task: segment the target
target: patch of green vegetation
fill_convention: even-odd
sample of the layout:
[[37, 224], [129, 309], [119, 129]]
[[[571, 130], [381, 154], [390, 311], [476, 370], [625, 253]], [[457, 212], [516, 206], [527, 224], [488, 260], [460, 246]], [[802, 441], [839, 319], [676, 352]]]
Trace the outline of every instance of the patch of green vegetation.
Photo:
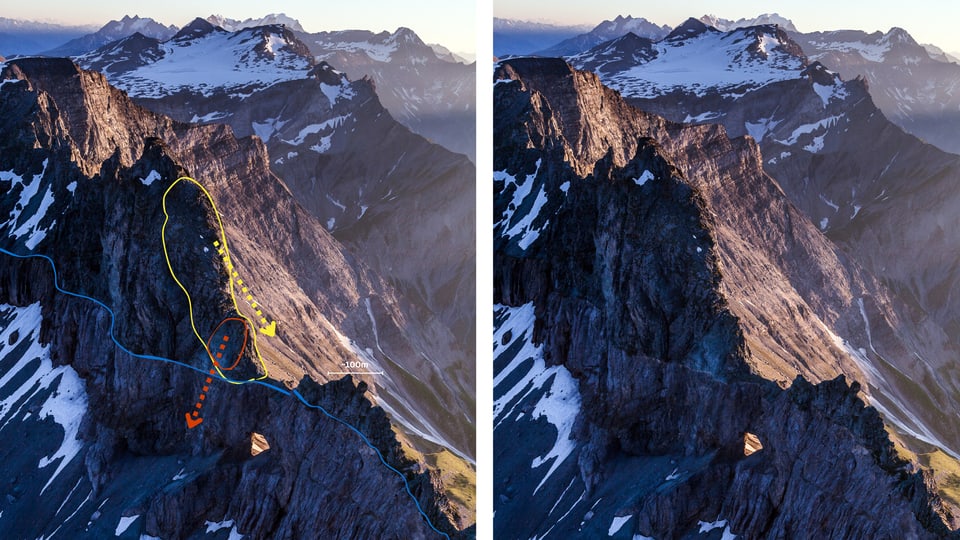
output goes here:
[[[459, 515], [459, 525], [461, 529], [468, 527], [476, 521], [476, 470], [469, 462], [440, 446], [417, 438], [415, 447], [411, 435], [401, 431], [394, 425], [393, 430], [406, 458], [426, 466], [427, 468], [440, 471], [442, 482], [448, 498], [456, 508]], [[417, 450], [417, 447], [424, 448], [423, 452]]]
[[939, 493], [944, 500], [955, 507], [960, 507], [960, 462], [939, 449], [935, 449], [933, 452], [922, 454], [918, 456], [921, 464], [925, 467], [932, 469], [939, 488]]
[[916, 454], [907, 447], [901, 439], [897, 432], [896, 432], [889, 426], [885, 422], [884, 427], [890, 440], [893, 444], [897, 454], [901, 459], [915, 463], [919, 462], [918, 461]]
[[443, 448], [440, 452], [426, 455], [426, 459], [430, 467], [439, 470], [449, 499], [453, 503], [458, 506], [462, 517], [462, 526], [466, 527], [475, 522], [476, 502], [476, 470], [470, 463], [449, 451]]

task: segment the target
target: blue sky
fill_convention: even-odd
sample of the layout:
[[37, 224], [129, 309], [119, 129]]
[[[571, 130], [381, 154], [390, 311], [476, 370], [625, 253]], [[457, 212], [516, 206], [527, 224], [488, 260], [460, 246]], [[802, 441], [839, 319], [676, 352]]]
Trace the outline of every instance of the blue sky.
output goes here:
[[392, 31], [401, 26], [412, 28], [424, 41], [441, 44], [455, 51], [473, 52], [475, 48], [476, 14], [474, 2], [458, 0], [354, 0], [325, 1], [319, 0], [263, 1], [239, 0], [215, 0], [199, 2], [195, 0], [163, 0], [159, 2], [124, 2], [57, 0], [6, 2], [0, 12], [2, 17], [74, 24], [102, 24], [125, 15], [136, 15], [153, 18], [165, 24], [183, 25], [198, 16], [202, 17], [218, 14], [237, 19], [254, 18], [270, 13], [284, 13], [299, 20], [307, 31], [351, 29], [385, 30]]
[[907, 1], [876, 0], [872, 1], [818, 0], [795, 1], [761, 0], [739, 0], [735, 2], [711, 0], [658, 1], [654, 2], [631, 0], [596, 0], [573, 2], [542, 0], [493, 0], [494, 14], [499, 17], [547, 22], [595, 24], [618, 15], [631, 15], [645, 18], [657, 23], [675, 26], [690, 16], [698, 17], [708, 13], [731, 19], [753, 17], [762, 13], [776, 12], [792, 20], [800, 31], [809, 31], [842, 29], [857, 29], [871, 32], [877, 30], [885, 31], [894, 26], [905, 28], [913, 37], [922, 43], [932, 43], [946, 50], [960, 52], [960, 2], [925, 0]]

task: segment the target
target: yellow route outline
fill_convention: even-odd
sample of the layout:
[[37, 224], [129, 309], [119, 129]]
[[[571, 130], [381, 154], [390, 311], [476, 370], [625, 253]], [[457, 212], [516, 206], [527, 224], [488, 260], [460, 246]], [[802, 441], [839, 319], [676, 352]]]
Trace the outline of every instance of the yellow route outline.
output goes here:
[[182, 181], [187, 181], [197, 186], [208, 199], [216, 217], [226, 260], [230, 260], [229, 251], [224, 228], [220, 215], [213, 198], [202, 184], [190, 177], [184, 176], [174, 181], [166, 190], [162, 197], [162, 209], [165, 217], [161, 231], [161, 238], [164, 255], [171, 275], [177, 284], [187, 297], [190, 321], [193, 332], [202, 345], [218, 374], [226, 381], [232, 384], [242, 384], [258, 380], [262, 380], [268, 377], [268, 371], [257, 345], [257, 325], [241, 312], [234, 291], [234, 278], [228, 274], [230, 286], [229, 287], [231, 300], [238, 315], [249, 324], [253, 350], [264, 371], [263, 376], [242, 381], [236, 381], [229, 378], [220, 370], [219, 363], [214, 360], [212, 353], [196, 327], [191, 296], [184, 285], [178, 278], [172, 267], [167, 247], [165, 232], [170, 218], [166, 204], [168, 195], [173, 188]]

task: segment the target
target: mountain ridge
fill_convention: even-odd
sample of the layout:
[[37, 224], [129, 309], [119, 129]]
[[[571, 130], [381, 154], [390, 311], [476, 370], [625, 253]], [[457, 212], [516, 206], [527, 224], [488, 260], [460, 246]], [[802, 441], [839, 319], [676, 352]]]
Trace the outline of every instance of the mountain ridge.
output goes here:
[[[834, 279], [844, 276], [868, 288], [875, 286], [795, 208], [762, 166], [760, 149], [748, 138], [729, 139], [721, 126], [682, 126], [633, 108], [590, 73], [576, 71], [557, 59], [517, 59], [500, 62], [495, 72], [495, 215], [504, 217], [495, 227], [495, 350], [496, 530], [558, 538], [580, 531], [599, 536], [693, 537], [706, 526], [745, 537], [836, 534], [840, 525], [848, 535], [912, 534], [922, 538], [947, 536], [951, 514], [935, 493], [930, 472], [912, 472], [895, 454], [878, 413], [859, 399], [863, 388], [835, 373], [822, 373], [816, 386], [799, 377], [781, 382], [762, 366], [778, 369], [773, 357], [781, 347], [796, 347], [809, 338], [810, 354], [826, 354], [821, 346], [831, 341], [787, 263], [810, 255]], [[846, 504], [881, 507], [890, 521], [844, 519], [860, 513]], [[841, 342], [824, 362], [789, 353], [808, 366], [844, 362]], [[764, 449], [745, 455], [745, 434], [757, 434]], [[527, 443], [523, 452], [502, 445], [522, 433]], [[788, 287], [768, 298], [750, 297], [773, 286]], [[901, 490], [887, 491], [891, 478], [902, 478]], [[786, 316], [791, 337], [773, 323]], [[787, 244], [764, 240], [784, 233]], [[848, 360], [846, 367], [855, 376], [861, 368]], [[788, 471], [803, 469], [811, 475], [801, 478]], [[850, 464], [840, 470], [832, 468], [837, 459]], [[856, 314], [855, 302], [846, 309], [848, 318]], [[833, 459], [819, 460], [819, 452], [829, 452]]]
[[88, 34], [67, 42], [55, 48], [46, 51], [42, 54], [48, 56], [73, 56], [85, 53], [114, 41], [128, 36], [137, 33], [163, 41], [173, 36], [179, 29], [174, 25], [166, 26], [150, 18], [144, 18], [134, 15], [133, 17], [125, 16], [119, 20], [112, 20], [101, 27], [95, 32]]
[[[137, 343], [151, 351], [203, 365], [190, 340], [175, 338], [190, 333], [183, 325], [187, 306], [162, 263], [158, 264], [160, 216], [158, 200], [143, 193], [162, 193], [163, 185], [185, 172], [178, 160], [204, 181], [220, 203], [237, 269], [253, 283], [268, 284], [280, 265], [269, 265], [270, 275], [255, 270], [291, 247], [284, 238], [292, 221], [298, 225], [296, 250], [316, 274], [346, 285], [338, 294], [350, 295], [350, 278], [377, 288], [376, 281], [295, 204], [280, 180], [269, 172], [266, 150], [253, 138], [237, 140], [226, 126], [194, 126], [178, 123], [135, 106], [99, 74], [81, 71], [68, 61], [38, 59], [9, 62], [4, 70], [3, 107], [12, 109], [33, 99], [45, 105], [35, 108], [37, 136], [71, 142], [39, 151], [14, 138], [4, 139], [4, 166], [22, 177], [32, 172], [44, 156], [43, 171], [32, 180], [49, 184], [57, 224], [27, 205], [47, 234], [34, 247], [70, 246], [56, 251], [65, 288], [89, 291], [112, 305], [123, 325], [116, 332], [122, 343]], [[112, 497], [114, 504], [102, 512], [117, 520], [124, 511], [144, 533], [177, 536], [199, 533], [205, 522], [232, 522], [225, 527], [258, 537], [270, 537], [273, 531], [327, 530], [317, 512], [342, 516], [355, 510], [341, 504], [307, 510], [315, 490], [363, 500], [362, 482], [341, 482], [345, 472], [309, 479], [293, 476], [302, 462], [319, 470], [336, 471], [352, 461], [348, 454], [372, 464], [350, 478], [358, 479], [377, 470], [375, 455], [347, 451], [358, 439], [293, 400], [269, 399], [253, 387], [234, 388], [230, 395], [214, 393], [204, 409], [206, 420], [197, 432], [185, 430], [182, 409], [196, 397], [198, 378], [169, 367], [128, 361], [105, 337], [109, 329], [99, 307], [55, 295], [42, 264], [4, 265], [4, 300], [23, 304], [39, 300], [44, 320], [39, 331], [55, 362], [71, 364], [86, 381], [90, 416], [81, 430], [86, 457], [67, 468], [91, 494], [85, 500], [74, 499], [70, 484], [58, 484], [56, 491], [76, 512]], [[420, 475], [413, 492], [431, 500], [435, 473], [416, 473], [418, 465], [405, 459], [382, 410], [370, 408], [371, 386], [346, 379], [320, 388], [300, 378], [301, 394], [311, 401], [327, 401], [329, 410], [352, 418], [410, 479]], [[228, 278], [226, 268], [196, 264], [190, 269], [200, 324], [216, 322]], [[210, 239], [211, 208], [204, 209], [196, 191], [178, 190], [175, 217], [183, 235], [200, 232]], [[427, 523], [398, 518], [395, 524], [361, 519], [350, 521], [358, 534], [407, 534], [422, 536]], [[238, 178], [259, 178], [257, 193], [267, 210], [287, 217], [271, 231], [257, 219]], [[195, 497], [195, 491], [253, 493], [264, 481], [280, 487], [274, 499]], [[154, 481], [165, 489], [154, 492], [122, 488], [123, 480], [143, 474], [151, 456], [150, 475], [171, 475]], [[314, 317], [336, 317], [313, 290], [310, 308], [301, 292], [291, 291], [286, 301], [302, 309], [321, 309]], [[327, 343], [314, 354], [351, 358], [333, 329], [318, 334]], [[194, 257], [208, 260], [207, 241], [175, 249], [177, 260]], [[293, 322], [298, 318], [270, 298], [267, 287], [254, 285], [279, 319]], [[344, 461], [336, 463], [309, 449], [318, 443], [345, 450]], [[266, 435], [271, 449], [250, 458], [251, 431]], [[32, 125], [13, 115], [5, 115], [5, 130], [18, 133]], [[77, 532], [91, 520], [85, 512], [78, 521], [59, 524]], [[241, 207], [251, 220], [241, 227], [231, 223]], [[111, 142], [129, 136], [142, 142], [114, 147]], [[335, 324], [344, 331], [357, 326], [346, 317]], [[254, 252], [258, 236], [273, 241]], [[273, 365], [278, 361], [276, 348], [266, 347]], [[22, 504], [30, 505], [34, 491], [24, 491]], [[56, 520], [31, 525], [54, 529]], [[113, 530], [113, 524], [97, 523], [98, 530]], [[172, 451], [181, 461], [159, 457]], [[99, 229], [102, 238], [80, 232]], [[388, 301], [389, 290], [381, 290], [381, 301]], [[302, 430], [289, 430], [291, 421]]]

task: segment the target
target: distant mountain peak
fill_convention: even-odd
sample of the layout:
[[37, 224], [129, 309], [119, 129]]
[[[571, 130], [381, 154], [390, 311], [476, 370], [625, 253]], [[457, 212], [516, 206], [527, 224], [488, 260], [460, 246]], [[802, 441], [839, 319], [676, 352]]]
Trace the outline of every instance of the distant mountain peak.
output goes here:
[[107, 44], [130, 36], [138, 32], [144, 36], [162, 41], [171, 38], [179, 29], [173, 25], [167, 26], [151, 18], [126, 15], [119, 20], [112, 20], [102, 26], [95, 32], [77, 38], [62, 44], [54, 49], [47, 51], [43, 54], [50, 56], [77, 56], [97, 49]]
[[728, 31], [740, 28], [761, 25], [776, 25], [789, 32], [800, 32], [790, 19], [785, 18], [777, 13], [765, 13], [751, 19], [743, 18], [736, 21], [719, 17], [713, 14], [708, 14], [700, 17], [700, 21], [721, 31]]
[[390, 35], [389, 41], [395, 43], [405, 43], [423, 45], [424, 43], [416, 33], [412, 29], [405, 27], [400, 27]]
[[541, 56], [573, 56], [584, 52], [602, 43], [619, 38], [628, 33], [632, 33], [639, 37], [656, 41], [667, 36], [671, 29], [668, 25], [660, 26], [642, 17], [636, 17], [619, 15], [612, 20], [604, 20], [588, 32], [564, 40], [548, 48], [535, 52]]
[[253, 27], [269, 25], [282, 25], [296, 32], [306, 32], [298, 20], [289, 16], [284, 13], [272, 13], [256, 19], [249, 18], [242, 21], [228, 18], [218, 14], [213, 14], [207, 17], [205, 20], [228, 31], [235, 31]]
[[801, 72], [802, 75], [809, 77], [812, 82], [825, 86], [833, 86], [838, 84], [843, 85], [842, 80], [838, 74], [828, 69], [818, 61], [814, 61]]
[[603, 21], [593, 28], [592, 33], [633, 31], [639, 35], [643, 33], [649, 33], [651, 38], [657, 38], [656, 32], [662, 32], [662, 35], [666, 35], [670, 31], [670, 27], [666, 25], [660, 26], [642, 17], [638, 17], [618, 15], [615, 19]]
[[711, 27], [699, 20], [691, 17], [685, 21], [666, 36], [665, 40], [670, 40], [685, 39], [697, 36], [709, 31], [717, 31], [717, 29]]
[[918, 45], [918, 44], [906, 29], [898, 27], [892, 27], [888, 32], [884, 34], [881, 40], [882, 42], [892, 44], [899, 44]]
[[201, 37], [219, 28], [206, 20], [198, 17], [182, 28], [172, 39], [175, 40], [192, 39]]

